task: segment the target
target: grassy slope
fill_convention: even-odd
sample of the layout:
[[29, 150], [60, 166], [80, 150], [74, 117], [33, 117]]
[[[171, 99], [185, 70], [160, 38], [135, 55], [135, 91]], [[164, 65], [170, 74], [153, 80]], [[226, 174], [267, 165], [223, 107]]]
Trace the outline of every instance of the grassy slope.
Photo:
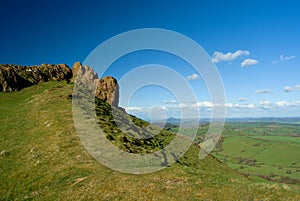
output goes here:
[[254, 182], [233, 171], [226, 166], [210, 156], [200, 161], [197, 157], [199, 150], [193, 145], [180, 161], [170, 167], [158, 172], [144, 175], [134, 175], [124, 174], [111, 170], [100, 164], [89, 155], [81, 144], [73, 125], [71, 109], [71, 100], [67, 98], [72, 92], [72, 86], [62, 82], [48, 82], [10, 94], [0, 93], [0, 133], [1, 137], [0, 146], [1, 155], [0, 160], [0, 200], [58, 200], [175, 200], [252, 200], [256, 199], [275, 200], [299, 200], [300, 196], [290, 186], [270, 183]]

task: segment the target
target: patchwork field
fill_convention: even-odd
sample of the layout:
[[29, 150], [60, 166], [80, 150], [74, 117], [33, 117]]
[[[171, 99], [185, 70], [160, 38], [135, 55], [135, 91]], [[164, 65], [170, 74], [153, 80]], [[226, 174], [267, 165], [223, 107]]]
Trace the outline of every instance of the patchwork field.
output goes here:
[[225, 127], [221, 149], [215, 151], [214, 155], [221, 160], [226, 163], [232, 168], [246, 174], [257, 175], [265, 179], [280, 182], [287, 183], [300, 184], [300, 126], [297, 124], [279, 123], [263, 122], [265, 123], [258, 122], [256, 123], [228, 123]]

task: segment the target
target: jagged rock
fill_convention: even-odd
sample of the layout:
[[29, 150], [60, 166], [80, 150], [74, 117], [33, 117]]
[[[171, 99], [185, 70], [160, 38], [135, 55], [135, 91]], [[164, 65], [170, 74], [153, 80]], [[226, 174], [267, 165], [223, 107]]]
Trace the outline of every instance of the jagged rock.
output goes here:
[[79, 72], [83, 70], [83, 67], [81, 63], [80, 62], [76, 62], [73, 64], [72, 71], [72, 77], [71, 81], [73, 82], [76, 80], [74, 80], [77, 76]]
[[17, 91], [41, 82], [53, 81], [56, 80], [56, 81], [69, 80], [72, 76], [71, 69], [65, 64], [51, 65], [53, 64], [43, 64], [40, 66], [32, 66], [26, 67], [28, 66], [10, 65], [0, 65], [0, 91], [8, 92]]
[[0, 65], [0, 91], [9, 92], [17, 91], [41, 82], [69, 80], [70, 79], [81, 87], [81, 90], [87, 90], [92, 96], [95, 91], [95, 96], [104, 100], [110, 104], [114, 106], [118, 107], [119, 99], [119, 89], [118, 84], [116, 79], [110, 76], [106, 77], [102, 79], [98, 79], [98, 75], [91, 67], [87, 66], [82, 66], [81, 62], [75, 62], [72, 70], [65, 64], [51, 65], [53, 64], [43, 64], [40, 66], [33, 66], [5, 65]]
[[0, 91], [9, 92], [17, 91], [21, 89], [32, 85], [32, 83], [19, 75], [18, 75], [14, 69], [9, 69], [11, 68], [5, 69], [1, 68], [0, 71]]
[[118, 107], [119, 99], [119, 89], [118, 84], [116, 79], [110, 76], [105, 77], [101, 79], [98, 79], [98, 74], [94, 72], [94, 71], [91, 67], [87, 66], [83, 67], [81, 63], [79, 62], [75, 62], [72, 69], [73, 73], [73, 77], [72, 80], [76, 82], [74, 83], [79, 85], [76, 86], [80, 86], [81, 90], [89, 90], [87, 91], [93, 94], [95, 90], [94, 86], [95, 82], [97, 84], [96, 89], [95, 96], [103, 100], [116, 107]]
[[72, 70], [73, 74], [73, 78], [72, 79], [79, 88], [80, 86], [80, 90], [82, 90], [90, 93], [94, 93], [95, 87], [94, 89], [94, 85], [98, 78], [98, 75], [91, 67], [87, 66], [82, 66], [80, 62], [76, 62], [73, 66], [73, 69], [75, 66], [75, 69]]
[[116, 107], [118, 107], [119, 99], [119, 87], [116, 79], [111, 76], [107, 76], [102, 79], [99, 80], [98, 83], [95, 96], [98, 97], [112, 105]]

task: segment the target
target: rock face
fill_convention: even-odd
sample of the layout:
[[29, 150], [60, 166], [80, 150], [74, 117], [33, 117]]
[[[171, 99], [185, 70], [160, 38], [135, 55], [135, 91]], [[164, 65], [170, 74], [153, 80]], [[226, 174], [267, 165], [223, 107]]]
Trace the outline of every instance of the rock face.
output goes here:
[[81, 63], [80, 62], [76, 62], [73, 64], [72, 71], [72, 77], [71, 81], [73, 82], [76, 80], [73, 80], [77, 77], [78, 73], [83, 71], [83, 67]]
[[10, 65], [0, 65], [0, 91], [9, 92], [17, 91], [41, 82], [69, 80], [72, 76], [71, 69], [67, 65], [63, 64], [54, 65], [50, 64], [43, 64], [40, 66], [32, 66], [26, 67], [28, 66]]
[[108, 76], [101, 79], [98, 82], [98, 83], [96, 91], [96, 96], [104, 100], [110, 104], [114, 106], [118, 107], [119, 99], [119, 87], [116, 79], [110, 76]]
[[77, 76], [78, 72], [82, 70], [83, 67], [81, 63], [79, 62], [75, 62], [73, 65], [72, 70], [73, 79], [74, 78]]
[[95, 96], [105, 101], [111, 105], [118, 107], [119, 99], [119, 87], [116, 79], [110, 76], [105, 77], [101, 79], [98, 79], [98, 74], [94, 72], [92, 68], [87, 66], [82, 66], [81, 62], [76, 62], [73, 66], [72, 70], [73, 74], [72, 82], [76, 82], [81, 85], [85, 88], [89, 90], [95, 90], [94, 88], [94, 84], [98, 84], [96, 86]]
[[17, 91], [21, 89], [32, 85], [32, 83], [28, 80], [27, 80], [22, 77], [13, 69], [7, 68], [9, 69], [0, 68], [0, 91], [9, 92]]

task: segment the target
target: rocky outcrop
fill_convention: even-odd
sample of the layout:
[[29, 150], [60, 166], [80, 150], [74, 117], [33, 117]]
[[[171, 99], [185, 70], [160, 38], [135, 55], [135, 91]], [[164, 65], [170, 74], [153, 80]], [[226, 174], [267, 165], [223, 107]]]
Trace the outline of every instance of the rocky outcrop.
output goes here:
[[32, 85], [31, 82], [30, 82], [19, 75], [17, 74], [15, 70], [11, 69], [6, 69], [0, 68], [0, 91], [9, 92], [17, 91], [21, 89]]
[[101, 79], [98, 78], [98, 74], [91, 68], [87, 66], [83, 66], [80, 62], [75, 62], [73, 66], [72, 70], [65, 64], [51, 65], [53, 64], [43, 64], [40, 66], [30, 66], [8, 65], [0, 65], [0, 91], [9, 92], [18, 91], [26, 87], [32, 86], [41, 82], [53, 81], [72, 80], [70, 81], [81, 85], [83, 88], [81, 89], [87, 89], [95, 92], [95, 96], [104, 100], [110, 104], [114, 106], [118, 107], [119, 99], [119, 89], [118, 84], [116, 79], [110, 76], [105, 77]]
[[119, 99], [119, 87], [116, 79], [110, 76], [108, 76], [99, 80], [98, 82], [95, 96], [98, 97], [112, 105], [118, 107]]
[[83, 67], [81, 63], [80, 62], [76, 62], [73, 64], [72, 71], [72, 77], [71, 82], [74, 82], [76, 77], [77, 77], [78, 73], [83, 71]]
[[40, 66], [30, 66], [8, 65], [0, 65], [0, 91], [9, 92], [17, 91], [22, 89], [36, 84], [41, 82], [69, 80], [72, 76], [71, 69], [65, 64], [51, 65], [53, 64], [43, 64]]
[[[73, 72], [73, 76], [72, 80], [77, 83], [74, 84], [80, 84], [82, 88], [84, 88], [91, 91], [92, 94], [95, 90], [95, 96], [105, 101], [111, 105], [118, 107], [119, 99], [119, 87], [116, 79], [111, 76], [104, 77], [101, 79], [98, 78], [98, 74], [94, 72], [94, 70], [90, 67], [86, 66], [82, 66], [81, 62], [76, 62], [73, 66], [72, 70]], [[96, 84], [96, 89], [94, 89], [94, 84]]]
[[80, 62], [76, 62], [73, 66], [72, 71], [73, 76], [71, 80], [71, 82], [73, 82], [83, 90], [90, 90], [91, 92], [94, 91], [94, 84], [97, 79], [98, 79], [98, 75], [93, 69], [88, 66], [83, 66]]

